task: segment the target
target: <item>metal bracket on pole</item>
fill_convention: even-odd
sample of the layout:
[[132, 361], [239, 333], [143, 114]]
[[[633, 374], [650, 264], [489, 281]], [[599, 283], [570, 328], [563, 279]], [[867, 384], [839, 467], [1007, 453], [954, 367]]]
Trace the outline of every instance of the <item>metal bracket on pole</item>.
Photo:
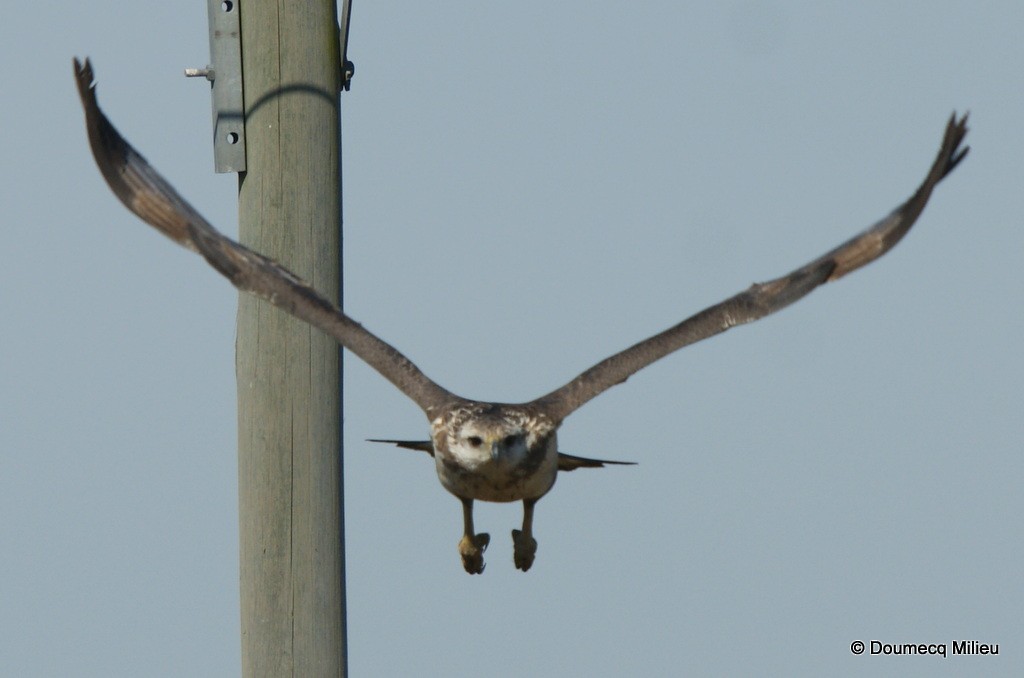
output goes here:
[[351, 13], [351, 0], [343, 0], [341, 7], [341, 11], [339, 33], [339, 38], [341, 54], [341, 64], [342, 86], [343, 91], [349, 91], [352, 78], [354, 74], [354, 65], [348, 58], [347, 52], [348, 46], [349, 29]]
[[185, 69], [186, 77], [205, 77], [212, 84], [212, 102], [215, 169], [217, 173], [241, 172], [246, 170], [245, 118], [244, 112], [240, 28], [240, 0], [207, 0], [211, 64], [204, 69], [192, 68]]

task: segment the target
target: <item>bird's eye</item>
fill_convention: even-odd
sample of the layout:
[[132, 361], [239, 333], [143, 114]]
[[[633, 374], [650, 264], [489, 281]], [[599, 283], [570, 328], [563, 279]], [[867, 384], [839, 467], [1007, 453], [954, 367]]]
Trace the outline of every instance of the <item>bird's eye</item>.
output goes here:
[[479, 436], [471, 436], [467, 438], [467, 442], [473, 447], [478, 447], [482, 445], [483, 441]]
[[509, 434], [504, 440], [505, 446], [510, 447], [515, 444], [517, 440], [517, 436]]

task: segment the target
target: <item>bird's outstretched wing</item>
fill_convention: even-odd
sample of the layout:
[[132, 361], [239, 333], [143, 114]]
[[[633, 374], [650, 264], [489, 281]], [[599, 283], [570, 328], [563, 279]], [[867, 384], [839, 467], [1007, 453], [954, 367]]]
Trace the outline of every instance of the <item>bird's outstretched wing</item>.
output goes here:
[[939, 152], [922, 184], [909, 199], [880, 221], [824, 255], [780, 278], [754, 285], [742, 292], [702, 311], [674, 326], [598, 363], [563, 386], [529, 404], [539, 407], [555, 422], [560, 422], [577, 409], [609, 388], [624, 381], [633, 374], [670, 353], [735, 326], [762, 318], [798, 300], [823, 283], [835, 280], [882, 256], [906, 234], [921, 213], [935, 186], [957, 166], [970, 149], [960, 147], [966, 133], [966, 115], [958, 119], [955, 114], [949, 120]]
[[299, 319], [321, 329], [370, 365], [420, 406], [431, 420], [445, 404], [462, 400], [431, 380], [400, 352], [359, 325], [286, 268], [224, 236], [209, 224], [117, 131], [98, 106], [92, 68], [88, 59], [84, 64], [74, 59], [75, 75], [85, 115], [91, 149], [103, 176], [114, 193], [129, 210], [179, 244], [200, 254], [239, 289], [259, 296]]
[[[603, 468], [606, 464], [617, 465], [636, 465], [636, 462], [631, 462], [591, 459], [558, 452], [558, 470], [567, 472], [582, 468]], [[432, 456], [434, 455], [433, 445], [431, 441], [392, 440], [387, 439], [369, 439], [368, 442], [388, 443], [403, 448], [426, 452]]]
[[606, 464], [617, 465], [636, 465], [636, 462], [617, 461], [593, 459], [581, 457], [558, 452], [558, 470], [567, 472], [575, 470], [579, 468], [603, 468]]
[[398, 447], [408, 449], [426, 452], [432, 457], [434, 456], [434, 450], [432, 442], [428, 440], [421, 441], [382, 439], [367, 439], [368, 442], [373, 442], [389, 444], [393, 444]]

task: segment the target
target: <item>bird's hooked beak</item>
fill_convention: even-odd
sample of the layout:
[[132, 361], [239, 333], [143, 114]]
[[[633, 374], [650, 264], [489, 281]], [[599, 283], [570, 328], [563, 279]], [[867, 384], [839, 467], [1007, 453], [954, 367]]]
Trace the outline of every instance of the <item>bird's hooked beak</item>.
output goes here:
[[490, 451], [491, 461], [496, 462], [501, 458], [503, 449], [502, 444], [503, 440], [499, 438], [490, 441], [491, 453]]

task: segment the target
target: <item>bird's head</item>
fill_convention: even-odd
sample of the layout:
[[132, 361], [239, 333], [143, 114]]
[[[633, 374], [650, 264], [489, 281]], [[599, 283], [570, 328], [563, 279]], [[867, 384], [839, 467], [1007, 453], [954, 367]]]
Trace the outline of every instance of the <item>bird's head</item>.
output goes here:
[[470, 402], [453, 409], [433, 422], [432, 432], [439, 465], [450, 461], [466, 470], [505, 475], [513, 469], [533, 469], [544, 460], [553, 461], [557, 455], [556, 427], [542, 415], [520, 406], [496, 403]]
[[479, 464], [490, 464], [515, 466], [527, 456], [529, 433], [521, 423], [503, 418], [485, 416], [466, 420], [454, 432], [454, 440], [450, 440], [450, 449], [463, 459], [472, 460]]

